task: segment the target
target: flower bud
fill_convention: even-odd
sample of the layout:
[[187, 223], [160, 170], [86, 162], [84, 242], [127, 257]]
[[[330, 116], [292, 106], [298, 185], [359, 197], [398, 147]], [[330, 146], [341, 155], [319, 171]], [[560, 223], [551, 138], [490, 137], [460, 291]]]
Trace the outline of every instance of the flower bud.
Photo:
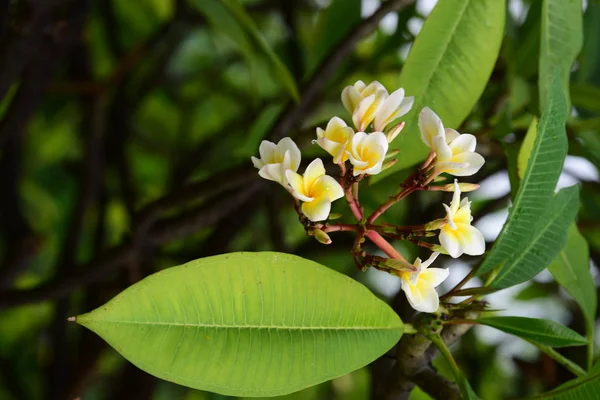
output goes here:
[[391, 158], [399, 154], [400, 153], [400, 149], [395, 149], [388, 152], [385, 157], [386, 159]]
[[386, 134], [386, 136], [388, 143], [391, 143], [398, 135], [403, 129], [405, 125], [405, 122], [400, 122], [400, 123], [392, 127]]
[[442, 254], [448, 255], [449, 254], [446, 249], [442, 246], [438, 244], [434, 245], [431, 248], [432, 251], [441, 253]]
[[391, 167], [395, 164], [396, 164], [398, 160], [396, 159], [392, 159], [383, 164], [382, 169], [383, 170], [385, 170]]
[[418, 268], [414, 265], [404, 260], [396, 259], [386, 259], [386, 261], [382, 264], [386, 267], [400, 272], [413, 272], [418, 270]]
[[[425, 224], [425, 230], [427, 231], [431, 231], [440, 229], [440, 228], [448, 223], [445, 219], [437, 219]], [[435, 250], [433, 251], [437, 251], [439, 250]]]
[[327, 219], [329, 220], [333, 220], [338, 219], [342, 217], [342, 214], [338, 213], [330, 213]]
[[332, 243], [332, 241], [327, 233], [319, 229], [313, 229], [312, 233], [316, 240], [321, 243], [327, 245]]
[[[455, 189], [454, 184], [445, 184], [447, 185], [431, 186], [428, 189], [431, 191], [437, 191], [454, 192]], [[467, 183], [458, 183], [461, 192], [468, 192], [476, 190], [481, 186], [479, 184]]]

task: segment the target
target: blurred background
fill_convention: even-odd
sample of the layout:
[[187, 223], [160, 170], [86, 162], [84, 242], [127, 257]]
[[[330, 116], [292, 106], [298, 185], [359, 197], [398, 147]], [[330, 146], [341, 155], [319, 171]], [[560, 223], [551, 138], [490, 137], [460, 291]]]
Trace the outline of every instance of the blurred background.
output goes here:
[[[237, 2], [211, 0], [0, 0], [0, 319], [0, 399], [221, 399], [225, 396], [200, 392], [160, 381], [131, 365], [91, 332], [65, 322], [66, 317], [96, 308], [145, 275], [198, 258], [226, 252], [272, 250], [293, 253], [319, 262], [363, 282], [402, 314], [405, 304], [396, 278], [371, 270], [363, 274], [356, 270], [349, 252], [354, 237], [344, 232], [333, 236], [333, 244], [327, 247], [304, 235], [288, 194], [273, 183], [260, 180], [248, 158], [256, 153], [261, 140], [291, 136], [299, 143], [305, 160], [325, 154], [311, 143], [317, 126], [323, 127], [334, 114], [349, 120], [339, 98], [342, 88], [357, 81], [379, 80], [391, 91], [397, 89], [399, 73], [414, 39], [437, 0], [398, 1], [356, 0], [244, 0], [238, 8], [223, 5]], [[537, 113], [537, 71], [541, 0], [509, 0], [505, 40], [490, 82], [476, 107], [459, 131], [474, 133], [487, 163], [470, 181], [482, 184], [472, 196], [475, 223], [491, 246], [507, 215], [516, 156], [532, 116]], [[600, 154], [600, 4], [584, 1], [585, 43], [572, 74], [572, 118], [568, 125], [570, 151], [559, 186], [581, 183], [582, 199], [578, 228], [585, 239], [576, 251], [597, 277], [600, 258], [600, 191], [598, 169]], [[488, 328], [475, 328], [452, 349], [475, 390], [486, 400], [519, 397], [549, 389], [572, 377], [570, 373], [526, 343]], [[554, 319], [584, 333], [583, 317], [572, 299], [544, 272], [533, 281], [486, 297], [492, 307], [504, 314]], [[351, 374], [289, 396], [293, 399], [376, 399], [392, 362], [387, 356]], [[386, 214], [388, 222], [411, 225], [441, 217], [449, 195], [435, 192], [414, 194]], [[366, 208], [378, 206], [402, 181], [394, 176], [361, 191], [361, 201]], [[453, 269], [441, 292], [455, 285], [478, 260], [477, 256], [458, 260], [441, 257], [441, 265]], [[413, 245], [395, 244], [409, 258], [426, 255]], [[575, 360], [585, 359], [584, 348], [564, 349]], [[388, 12], [392, 4], [408, 4], [399, 12]], [[415, 389], [411, 399], [428, 398]], [[443, 362], [434, 364], [445, 374]]]

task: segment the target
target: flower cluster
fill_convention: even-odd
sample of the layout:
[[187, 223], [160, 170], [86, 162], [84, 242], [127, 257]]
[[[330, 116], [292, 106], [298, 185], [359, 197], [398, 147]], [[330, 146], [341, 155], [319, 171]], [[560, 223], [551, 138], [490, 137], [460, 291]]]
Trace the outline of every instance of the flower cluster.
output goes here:
[[[415, 97], [408, 97], [402, 88], [390, 93], [377, 80], [368, 85], [360, 81], [344, 89], [341, 95], [342, 104], [350, 114], [353, 126], [349, 126], [342, 118], [334, 117], [323, 128], [317, 128], [315, 143], [332, 156], [340, 171], [338, 179], [328, 175], [322, 160], [318, 158], [309, 163], [302, 175], [297, 172], [302, 158], [299, 148], [290, 138], [283, 138], [277, 144], [267, 141], [262, 142], [259, 149], [260, 158], [252, 157], [252, 161], [262, 178], [279, 183], [293, 196], [299, 219], [308, 234], [325, 244], [331, 243], [328, 233], [339, 231], [354, 231], [357, 237], [351, 252], [354, 260], [359, 268], [373, 267], [393, 274], [401, 278], [402, 288], [411, 306], [418, 311], [432, 313], [438, 309], [440, 300], [435, 288], [449, 276], [449, 270], [440, 268], [429, 268], [441, 252], [455, 258], [463, 254], [480, 255], [485, 251], [485, 242], [481, 233], [472, 224], [470, 202], [466, 197], [461, 200], [461, 192], [475, 190], [479, 185], [458, 182], [444, 183], [450, 174], [459, 177], [474, 175], [482, 166], [485, 159], [477, 153], [475, 136], [444, 127], [440, 118], [430, 108], [424, 107], [418, 116], [418, 126], [423, 143], [431, 150], [425, 162], [401, 184], [399, 189], [390, 199], [367, 216], [358, 199], [359, 182], [367, 176], [377, 174], [397, 162], [388, 152], [390, 144], [404, 128], [405, 122], [397, 120], [411, 111]], [[423, 190], [452, 191], [453, 195], [450, 205], [443, 204], [447, 216], [422, 225], [407, 227], [387, 223], [377, 224], [375, 220], [390, 207], [412, 193]], [[408, 240], [433, 252], [425, 263], [419, 257], [411, 265], [386, 239]], [[332, 201], [345, 198], [354, 218], [355, 224], [337, 224], [330, 222], [339, 216], [331, 214]], [[370, 254], [361, 248], [365, 238], [370, 239], [387, 257]], [[439, 245], [421, 239], [438, 235]]]

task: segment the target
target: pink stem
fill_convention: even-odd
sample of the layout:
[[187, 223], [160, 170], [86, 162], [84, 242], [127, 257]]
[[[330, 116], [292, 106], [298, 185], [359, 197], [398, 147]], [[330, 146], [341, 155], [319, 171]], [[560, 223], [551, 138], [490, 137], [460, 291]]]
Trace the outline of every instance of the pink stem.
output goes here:
[[332, 224], [322, 229], [323, 232], [327, 233], [331, 232], [346, 231], [358, 231], [359, 229], [357, 225], [347, 224]]

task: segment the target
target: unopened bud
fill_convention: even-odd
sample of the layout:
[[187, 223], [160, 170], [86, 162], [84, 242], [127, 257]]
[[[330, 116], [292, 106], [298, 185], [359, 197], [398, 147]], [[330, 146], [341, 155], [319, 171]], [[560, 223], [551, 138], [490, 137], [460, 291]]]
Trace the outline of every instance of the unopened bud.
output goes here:
[[392, 127], [386, 134], [386, 136], [388, 143], [391, 143], [398, 135], [403, 129], [405, 125], [405, 121], [400, 123]]
[[391, 167], [395, 164], [396, 164], [398, 160], [397, 159], [393, 159], [388, 161], [382, 166], [382, 170], [385, 170]]
[[417, 271], [418, 268], [412, 264], [404, 260], [396, 259], [387, 259], [383, 264], [384, 266], [399, 272], [413, 272]]
[[438, 244], [432, 246], [431, 249], [434, 252], [436, 252], [447, 255], [449, 254], [446, 249], [442, 246]]
[[[480, 186], [479, 184], [467, 183], [458, 183], [459, 188], [461, 192], [470, 192], [478, 189]], [[431, 191], [438, 191], [453, 192], [455, 188], [453, 184], [445, 184], [447, 185], [431, 186], [428, 189]]]
[[338, 213], [331, 213], [330, 215], [329, 213], [328, 220], [333, 220], [338, 219], [342, 217], [342, 214]]
[[399, 154], [400, 153], [400, 149], [396, 149], [388, 152], [385, 157], [386, 159], [391, 158]]
[[427, 231], [431, 231], [440, 229], [442, 227], [447, 224], [447, 221], [444, 219], [437, 219], [425, 224], [425, 230]]
[[316, 240], [321, 243], [327, 245], [332, 243], [332, 241], [327, 233], [319, 229], [314, 229], [312, 232]]

